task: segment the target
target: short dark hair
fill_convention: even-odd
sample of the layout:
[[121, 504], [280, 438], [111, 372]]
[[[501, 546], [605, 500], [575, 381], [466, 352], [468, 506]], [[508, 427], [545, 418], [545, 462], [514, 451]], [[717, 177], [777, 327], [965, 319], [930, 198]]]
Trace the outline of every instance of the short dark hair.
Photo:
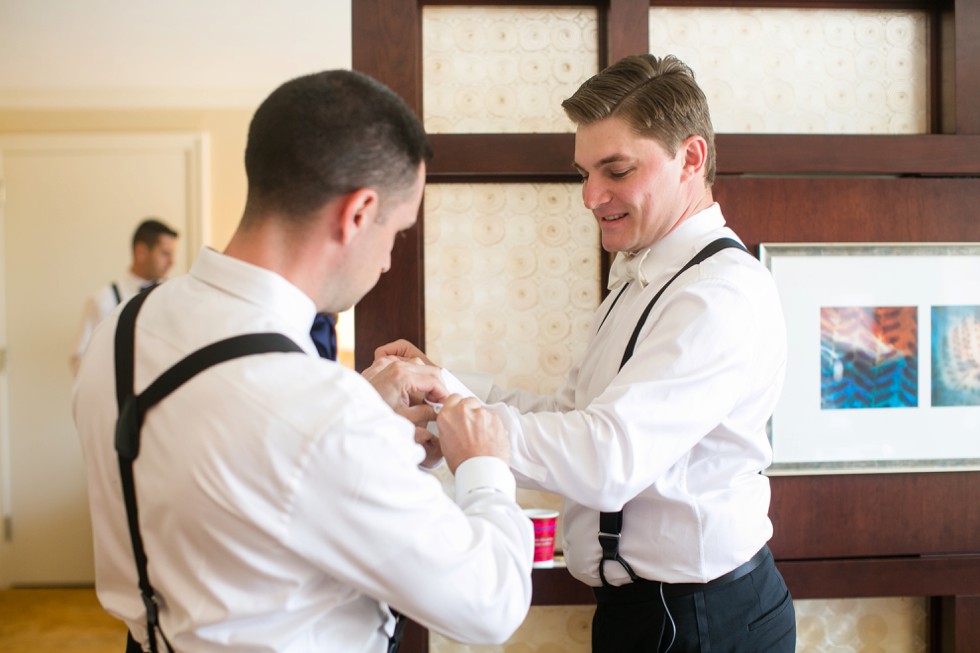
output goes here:
[[577, 125], [586, 124], [614, 116], [624, 119], [637, 134], [658, 141], [671, 156], [675, 156], [681, 143], [692, 135], [700, 135], [707, 143], [707, 159], [705, 167], [705, 183], [709, 186], [713, 183], [716, 172], [716, 156], [713, 127], [705, 95], [696, 82], [694, 73], [688, 66], [672, 55], [660, 58], [650, 54], [626, 56], [588, 80], [569, 98], [561, 104], [568, 116]]
[[251, 121], [245, 155], [248, 192], [246, 216], [272, 211], [302, 219], [334, 198], [361, 188], [370, 187], [378, 190], [383, 204], [388, 196], [400, 196], [415, 187], [420, 164], [432, 155], [422, 124], [407, 104], [386, 86], [362, 73], [345, 70], [332, 70], [300, 77], [282, 84], [259, 106]]
[[139, 224], [134, 232], [132, 240], [132, 245], [134, 249], [138, 242], [144, 244], [151, 250], [158, 242], [161, 236], [178, 237], [178, 232], [155, 218], [146, 218]]

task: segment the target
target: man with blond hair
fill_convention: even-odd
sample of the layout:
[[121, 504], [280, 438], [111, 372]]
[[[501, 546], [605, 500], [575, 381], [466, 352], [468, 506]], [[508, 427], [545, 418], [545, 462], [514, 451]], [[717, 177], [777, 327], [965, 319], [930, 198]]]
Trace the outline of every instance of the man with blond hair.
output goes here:
[[[715, 172], [714, 134], [705, 97], [689, 68], [675, 57], [628, 56], [585, 82], [562, 106], [576, 125], [574, 164], [582, 178], [582, 199], [599, 224], [603, 249], [616, 254], [610, 274], [610, 294], [594, 316], [589, 343], [564, 386], [552, 397], [468, 383], [504, 423], [512, 440], [512, 468], [523, 486], [563, 494], [564, 557], [572, 575], [594, 588], [597, 604], [592, 635], [595, 653], [703, 652], [790, 653], [796, 649], [793, 601], [766, 545], [773, 531], [769, 517], [769, 480], [761, 473], [773, 460], [765, 428], [782, 388], [786, 356], [785, 326], [775, 285], [767, 269], [742, 246], [711, 196]], [[380, 356], [423, 356], [413, 345], [401, 341], [379, 348]]]

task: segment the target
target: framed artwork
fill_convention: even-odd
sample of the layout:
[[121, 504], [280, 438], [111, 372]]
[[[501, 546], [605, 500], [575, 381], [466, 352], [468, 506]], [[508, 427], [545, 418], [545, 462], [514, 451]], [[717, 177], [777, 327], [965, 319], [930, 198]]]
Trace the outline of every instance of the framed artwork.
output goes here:
[[787, 371], [782, 396], [768, 425], [775, 459], [767, 475], [980, 469], [980, 243], [878, 244], [761, 244], [759, 248], [760, 259], [773, 274], [781, 299], [787, 327]]

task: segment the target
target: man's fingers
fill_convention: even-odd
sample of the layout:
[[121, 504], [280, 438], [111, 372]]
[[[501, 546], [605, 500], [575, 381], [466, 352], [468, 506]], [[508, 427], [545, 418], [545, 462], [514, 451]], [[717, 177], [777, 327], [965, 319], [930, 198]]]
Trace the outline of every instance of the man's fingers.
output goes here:
[[376, 364], [381, 369], [375, 369], [375, 365], [371, 365], [372, 376], [364, 375], [391, 408], [420, 405], [426, 396], [439, 397], [445, 396], [446, 392], [441, 376], [439, 368], [396, 359], [386, 364], [386, 359], [382, 358]]
[[434, 421], [437, 416], [435, 409], [430, 405], [422, 403], [418, 405], [407, 407], [400, 407], [396, 409], [396, 412], [410, 421], [417, 426], [424, 428], [430, 421]]
[[370, 380], [376, 376], [391, 364], [399, 360], [397, 357], [391, 356], [383, 356], [375, 359], [371, 366], [365, 369], [362, 373], [362, 375], [365, 379]]
[[423, 360], [425, 364], [432, 364], [421, 350], [407, 340], [400, 339], [393, 342], [378, 347], [375, 351], [375, 358], [387, 356], [395, 356], [403, 358], [419, 358]]

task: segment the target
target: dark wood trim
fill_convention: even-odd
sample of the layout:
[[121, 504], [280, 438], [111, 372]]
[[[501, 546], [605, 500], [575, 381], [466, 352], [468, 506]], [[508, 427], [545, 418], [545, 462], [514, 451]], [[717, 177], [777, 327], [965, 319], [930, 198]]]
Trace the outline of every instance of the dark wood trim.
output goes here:
[[[645, 7], [716, 7], [828, 9], [928, 9], [945, 0], [638, 0]], [[481, 0], [477, 2], [464, 2], [460, 0], [418, 0], [418, 5], [438, 6], [599, 6], [615, 4], [621, 0]], [[628, 3], [638, 2], [635, 0], [624, 0]]]
[[428, 653], [429, 649], [429, 633], [428, 629], [410, 620], [407, 621], [400, 647], [399, 648], [399, 653]]
[[353, 68], [368, 74], [384, 83], [407, 102], [418, 115], [422, 115], [421, 50], [421, 11], [418, 0], [357, 0], [351, 3], [352, 19], [352, 58]]
[[579, 177], [573, 165], [574, 155], [574, 134], [431, 134], [430, 139], [434, 154], [429, 169], [429, 176], [433, 181], [470, 180], [474, 177], [517, 177], [550, 175], [554, 176]]
[[975, 652], [980, 641], [980, 596], [973, 596], [943, 596], [938, 601], [938, 608], [935, 615], [937, 624], [939, 647], [933, 650], [961, 653]]
[[650, 4], [649, 0], [609, 0], [609, 6], [606, 12], [600, 12], [602, 27], [601, 31], [606, 37], [601, 49], [606, 54], [604, 60], [600, 61], [600, 69], [628, 55], [649, 53], [649, 14]]
[[716, 7], [761, 8], [816, 9], [894, 9], [915, 10], [928, 9], [937, 4], [937, 0], [744, 0], [650, 0], [649, 4], [653, 7]]
[[927, 101], [928, 113], [928, 127], [929, 133], [938, 134], [943, 132], [944, 96], [943, 67], [944, 63], [943, 52], [947, 45], [944, 41], [944, 35], [942, 27], [942, 11], [938, 6], [930, 9], [929, 24], [927, 29], [928, 49], [927, 75], [928, 95]]
[[[421, 31], [420, 8], [417, 0], [358, 0], [352, 3], [353, 67], [385, 83], [404, 99], [418, 115], [422, 115], [421, 54]], [[421, 220], [399, 240], [392, 254], [392, 268], [396, 273], [383, 275], [373, 290], [355, 306], [355, 368], [361, 370], [371, 365], [376, 347], [399, 338], [405, 338], [424, 348], [424, 247]]]
[[[861, 175], [980, 175], [980, 136], [944, 135], [873, 136], [869, 135], [753, 135], [719, 134], [716, 138], [719, 174], [760, 174], [783, 175], [816, 174]], [[517, 178], [550, 176], [577, 179], [572, 163], [574, 156], [574, 134], [435, 134], [430, 136], [435, 154], [428, 170], [433, 181], [468, 181], [501, 177]]]
[[592, 589], [587, 585], [573, 578], [566, 568], [562, 566], [549, 569], [535, 569], [532, 573], [533, 590], [532, 597], [532, 605], [537, 606], [570, 605], [578, 605], [593, 604], [595, 599]]
[[478, 2], [463, 2], [459, 0], [419, 0], [419, 5], [434, 6], [458, 6], [462, 7], [471, 6], [476, 6], [480, 7], [491, 6], [497, 7], [506, 6], [512, 6], [516, 7], [525, 6], [587, 6], [591, 7], [596, 5], [596, 0], [481, 0]]
[[719, 172], [723, 174], [866, 174], [975, 175], [980, 173], [980, 159], [977, 155], [980, 138], [940, 135], [908, 135], [886, 136], [859, 135], [749, 135], [720, 134], [716, 140]]
[[[919, 557], [822, 560], [777, 560], [777, 565], [795, 599], [828, 599], [832, 598], [962, 596], [980, 595], [980, 554], [974, 555]], [[537, 569], [533, 571], [534, 590], [531, 603], [536, 606], [593, 604], [595, 598], [590, 587], [573, 578], [564, 566], [552, 569]]]
[[980, 3], [975, 0], [955, 0], [955, 109], [957, 134], [980, 134], [980, 112], [977, 108], [977, 103], [980, 96]]
[[[980, 510], [963, 509], [975, 498], [980, 496], [980, 472], [936, 472], [923, 473], [850, 474], [819, 476], [786, 476], [770, 478], [772, 497], [770, 512], [775, 529], [770, 545], [777, 560], [803, 560], [955, 554], [980, 554]], [[980, 594], [980, 581], [974, 589]]]
[[777, 561], [777, 565], [795, 599], [828, 599], [839, 598], [972, 595], [980, 592], [980, 555], [925, 557], [851, 559], [831, 560]]

